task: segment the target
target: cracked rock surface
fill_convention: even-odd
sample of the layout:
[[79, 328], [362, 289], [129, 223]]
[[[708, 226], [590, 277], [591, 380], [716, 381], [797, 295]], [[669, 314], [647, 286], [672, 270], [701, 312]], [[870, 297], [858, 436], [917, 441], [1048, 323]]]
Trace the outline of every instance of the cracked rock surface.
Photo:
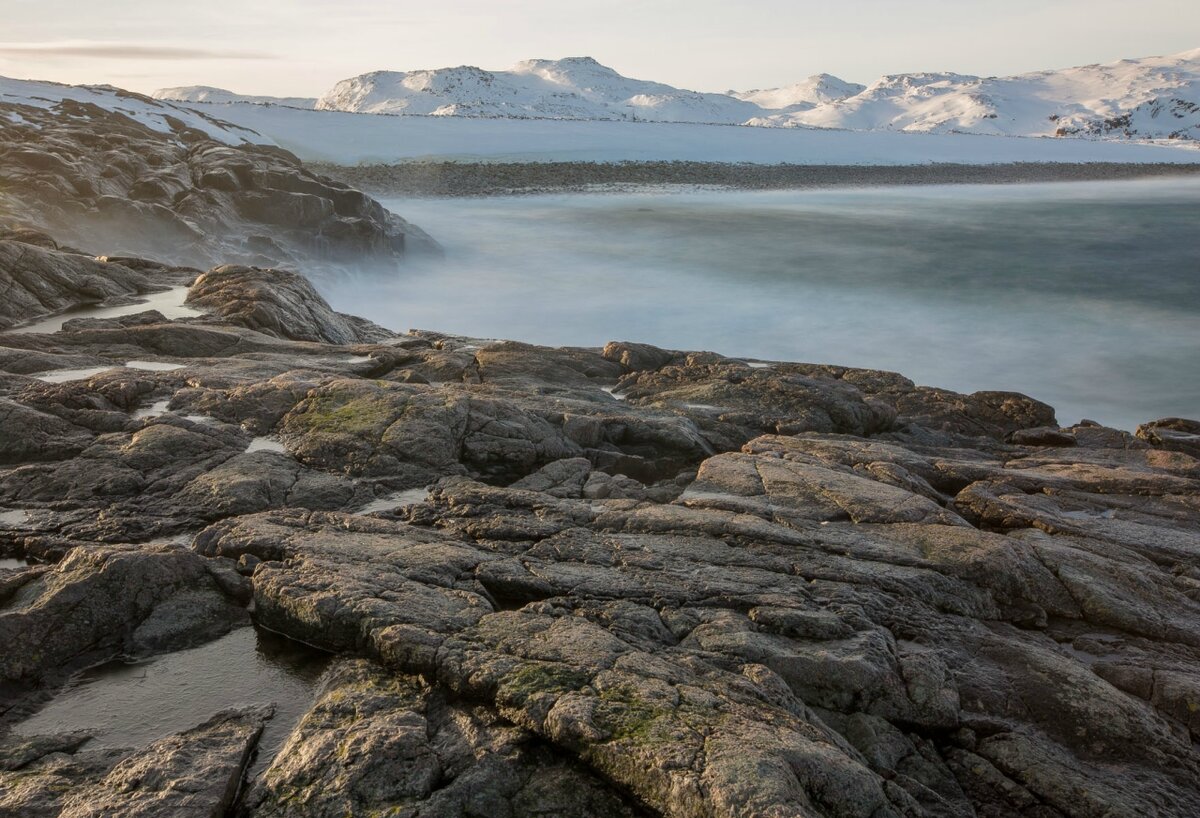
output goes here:
[[[756, 362], [617, 341], [601, 349], [548, 348], [422, 332], [397, 335], [334, 313], [299, 281], [248, 268], [222, 268], [202, 276], [191, 291], [207, 315], [170, 321], [157, 314], [71, 321], [57, 334], [0, 334], [0, 554], [39, 562], [0, 569], [0, 677], [20, 704], [0, 719], [0, 814], [322, 816], [669, 816], [673, 818], [933, 816], [937, 818], [1195, 816], [1200, 796], [1200, 471], [1196, 421], [1169, 417], [1130, 433], [1089, 423], [1060, 427], [1051, 408], [1027, 396], [991, 391], [964, 395], [918, 385], [894, 373], [813, 364]], [[245, 621], [338, 655], [281, 749], [237, 788], [267, 711], [251, 708], [135, 749], [91, 750], [79, 734], [27, 736], [7, 730], [78, 668], [107, 659], [162, 654], [210, 639]], [[29, 281], [79, 257], [41, 246], [21, 273]], [[51, 384], [34, 373], [102, 370]]]

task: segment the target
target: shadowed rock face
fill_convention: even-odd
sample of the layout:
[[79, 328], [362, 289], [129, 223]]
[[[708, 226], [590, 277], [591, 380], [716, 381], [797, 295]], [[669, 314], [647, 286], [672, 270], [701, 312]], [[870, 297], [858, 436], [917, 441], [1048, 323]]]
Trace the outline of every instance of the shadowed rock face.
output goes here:
[[63, 242], [76, 246], [107, 246], [128, 255], [152, 255], [176, 264], [208, 265], [235, 262], [270, 267], [304, 264], [311, 270], [343, 264], [390, 269], [408, 252], [437, 252], [437, 245], [424, 232], [388, 211], [371, 198], [343, 184], [309, 172], [288, 151], [264, 146], [227, 146], [172, 120], [173, 133], [161, 133], [117, 112], [68, 100], [46, 109], [0, 102], [0, 176], [5, 183], [0, 195], [0, 219], [48, 231]]
[[[208, 315], [171, 322], [153, 314], [98, 321], [77, 318], [55, 335], [0, 335], [0, 555], [40, 556], [56, 565], [0, 569], [0, 672], [25, 696], [51, 695], [61, 676], [90, 658], [171, 651], [245, 620], [341, 655], [286, 745], [233, 807], [243, 816], [826, 816], [1193, 816], [1200, 790], [1200, 462], [1191, 448], [1197, 421], [1164, 418], [1130, 433], [1089, 424], [1059, 429], [1050, 407], [1021, 394], [990, 392], [963, 395], [916, 385], [896, 373], [797, 363], [752, 364], [718, 355], [615, 342], [601, 350], [483, 341], [423, 331], [397, 336], [333, 312], [296, 278], [271, 292], [259, 270], [226, 267], [204, 275], [191, 292]], [[236, 763], [262, 716], [241, 716], [130, 751], [88, 751], [75, 735], [0, 739], [0, 808], [50, 816], [89, 803], [132, 815], [185, 789], [181, 759], [199, 758], [198, 803], [223, 805], [228, 768], [204, 761], [219, 744]], [[29, 373], [116, 366], [80, 380], [47, 383]], [[56, 267], [63, 252], [43, 248], [21, 275]], [[118, 366], [132, 360], [181, 367], [152, 370]]]
[[6, 712], [18, 702], [16, 694], [37, 689], [84, 667], [124, 656], [140, 656], [187, 647], [221, 635], [247, 618], [243, 606], [251, 592], [247, 583], [233, 570], [232, 563], [200, 559], [183, 549], [156, 546], [87, 546], [74, 549], [54, 568], [26, 570], [12, 577], [0, 593], [0, 647], [5, 657], [0, 676], [7, 699], [0, 711]]

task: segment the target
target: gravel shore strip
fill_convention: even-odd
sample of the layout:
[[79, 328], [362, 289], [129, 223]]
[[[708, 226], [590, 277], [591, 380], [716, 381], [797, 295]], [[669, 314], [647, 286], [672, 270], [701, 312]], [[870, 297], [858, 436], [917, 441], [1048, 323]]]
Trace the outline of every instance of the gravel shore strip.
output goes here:
[[484, 196], [573, 192], [620, 192], [651, 187], [678, 186], [748, 190], [772, 190], [864, 186], [972, 184], [1003, 184], [1076, 181], [1105, 181], [1200, 175], [1200, 164], [1046, 163], [1019, 163], [984, 165], [944, 164], [897, 166], [823, 165], [770, 165], [697, 162], [637, 162], [603, 163], [585, 162], [507, 163], [414, 162], [410, 163], [348, 166], [310, 162], [311, 169], [376, 195], [427, 197]]

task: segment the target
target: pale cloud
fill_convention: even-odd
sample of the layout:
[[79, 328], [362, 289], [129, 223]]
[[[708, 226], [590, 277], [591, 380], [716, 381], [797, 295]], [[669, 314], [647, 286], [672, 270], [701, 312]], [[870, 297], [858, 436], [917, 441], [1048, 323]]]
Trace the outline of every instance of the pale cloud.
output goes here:
[[1179, 0], [877, 0], [601, 0], [440, 0], [435, 3], [391, 0], [206, 0], [195, 4], [153, 0], [0, 0], [0, 74], [75, 83], [111, 83], [146, 93], [160, 87], [205, 84], [256, 94], [319, 96], [341, 79], [377, 69], [412, 70], [465, 64], [504, 70], [521, 59], [589, 55], [627, 75], [702, 91], [772, 87], [789, 84], [821, 71], [868, 84], [881, 75], [912, 71], [952, 71], [966, 74], [997, 75], [1185, 51], [1200, 46], [1200, 2]]
[[73, 40], [68, 41], [34, 42], [0, 42], [0, 56], [24, 59], [37, 59], [52, 60], [64, 58], [84, 58], [146, 60], [252, 60], [277, 59], [277, 55], [254, 51], [220, 50], [180, 46], [102, 41]]

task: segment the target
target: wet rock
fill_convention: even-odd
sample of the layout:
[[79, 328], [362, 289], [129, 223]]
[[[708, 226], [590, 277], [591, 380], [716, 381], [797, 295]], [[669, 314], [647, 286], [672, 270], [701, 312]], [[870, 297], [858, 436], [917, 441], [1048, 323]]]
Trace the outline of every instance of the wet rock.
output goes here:
[[116, 264], [58, 251], [56, 247], [45, 247], [12, 240], [0, 240], [0, 326], [0, 330], [46, 315], [81, 305], [128, 299], [164, 286], [141, 272]]
[[245, 767], [262, 731], [263, 722], [270, 716], [270, 708], [222, 713], [193, 729], [163, 739], [122, 759], [104, 777], [92, 784], [74, 788], [63, 797], [60, 818], [98, 818], [117, 815], [144, 818], [183, 816], [199, 818], [219, 818], [227, 814], [237, 794]]
[[[61, 563], [27, 583], [0, 607], [0, 679], [8, 693], [23, 693], [80, 668], [125, 655], [137, 656], [187, 647], [212, 638], [245, 621], [246, 613], [240, 604], [230, 597], [208, 560], [180, 548], [161, 546], [91, 546], [75, 548]], [[4, 710], [17, 702], [11, 698]]]
[[225, 265], [215, 268], [197, 279], [188, 293], [187, 303], [214, 312], [222, 322], [246, 327], [255, 331], [293, 340], [341, 344], [377, 342], [393, 337], [392, 333], [364, 319], [334, 312], [306, 279], [297, 274], [284, 271]]
[[[303, 286], [281, 296], [229, 294], [235, 309], [192, 323], [154, 317], [75, 323], [56, 336], [7, 335], [0, 353], [0, 408], [22, 441], [0, 436], [0, 550], [63, 560], [59, 565], [0, 570], [0, 656], [13, 691], [44, 690], [81, 663], [187, 645], [244, 618], [248, 601], [260, 626], [345, 655], [242, 811], [248, 814], [597, 815], [732, 816], [1101, 816], [1147, 814], [1191, 818], [1200, 773], [1195, 712], [1200, 675], [1200, 461], [1186, 447], [1191, 421], [1156, 421], [1134, 435], [1088, 423], [1059, 430], [1048, 407], [1011, 392], [960, 395], [918, 386], [897, 373], [781, 361], [762, 368], [717, 355], [614, 342], [605, 349], [549, 348], [427, 332], [347, 344], [323, 333], [341, 325]], [[53, 816], [76, 791], [109, 806], [118, 787], [153, 805], [175, 786], [100, 786], [120, 759], [62, 737], [0, 746], [0, 762], [27, 776], [12, 786], [0, 771], [0, 805]], [[267, 186], [300, 196], [327, 196], [300, 177], [271, 176], [233, 150], [210, 180], [213, 194]], [[83, 381], [43, 384], [28, 373], [137, 359], [185, 364], [172, 372], [112, 369]], [[432, 488], [387, 514], [355, 517], [369, 499], [417, 486]], [[113, 173], [154, 201], [147, 175], [115, 163]], [[195, 553], [153, 544], [168, 536], [192, 543]], [[251, 270], [240, 290], [270, 289]]]
[[76, 788], [98, 782], [127, 752], [116, 750], [87, 751], [81, 749], [91, 737], [86, 733], [65, 733], [47, 736], [21, 737], [10, 734], [0, 739], [0, 815], [15, 818], [57, 818], [61, 815], [64, 796]]

